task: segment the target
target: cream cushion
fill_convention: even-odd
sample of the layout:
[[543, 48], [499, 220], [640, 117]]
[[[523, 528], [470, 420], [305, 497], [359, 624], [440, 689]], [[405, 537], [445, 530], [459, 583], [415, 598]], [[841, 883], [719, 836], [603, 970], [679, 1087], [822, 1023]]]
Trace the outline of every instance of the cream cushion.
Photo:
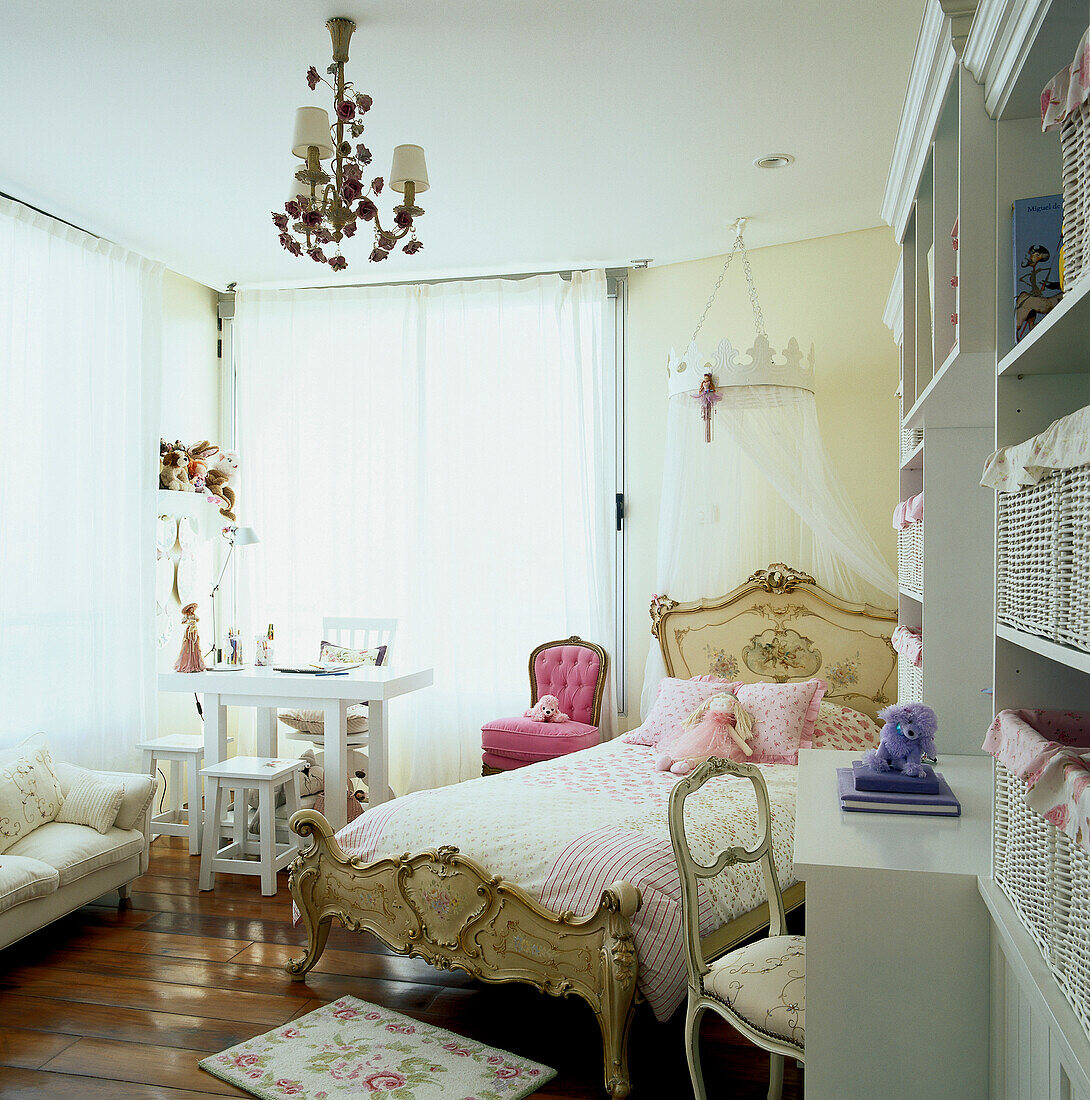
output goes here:
[[59, 874], [55, 868], [37, 859], [4, 855], [0, 860], [0, 914], [21, 903], [55, 892], [59, 884]]
[[77, 778], [68, 791], [55, 821], [87, 826], [104, 835], [114, 824], [125, 793], [124, 783], [119, 780], [88, 774]]
[[53, 821], [59, 812], [63, 799], [48, 744], [40, 733], [28, 739], [18, 746], [0, 752], [0, 853], [9, 850], [20, 838], [25, 837], [44, 824]]
[[114, 823], [115, 827], [124, 831], [138, 827], [157, 789], [156, 781], [149, 776], [141, 773], [116, 773], [94, 772], [59, 760], [54, 767], [62, 793], [66, 797], [75, 782], [84, 777], [108, 777], [120, 781], [124, 787], [124, 795]]
[[[324, 711], [318, 707], [283, 711], [278, 714], [281, 721], [300, 732], [314, 734], [320, 737], [324, 735]], [[347, 708], [347, 733], [351, 735], [366, 732], [369, 727], [366, 704], [355, 704]]]
[[703, 980], [705, 992], [722, 1003], [756, 1031], [804, 1049], [805, 1012], [805, 936], [786, 935], [764, 938], [734, 951], [713, 962]]
[[139, 854], [145, 845], [145, 836], [139, 830], [121, 830], [113, 826], [104, 835], [79, 824], [51, 822], [41, 826], [12, 845], [6, 856], [18, 856], [40, 861], [58, 870], [60, 888], [101, 868], [123, 861], [132, 855]]

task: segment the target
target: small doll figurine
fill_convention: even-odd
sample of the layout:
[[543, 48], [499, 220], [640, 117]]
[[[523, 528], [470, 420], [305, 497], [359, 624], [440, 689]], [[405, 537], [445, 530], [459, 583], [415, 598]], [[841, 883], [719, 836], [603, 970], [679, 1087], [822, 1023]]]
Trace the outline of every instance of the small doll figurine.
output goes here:
[[752, 719], [734, 694], [724, 691], [706, 700], [682, 725], [680, 732], [661, 741], [655, 763], [656, 771], [669, 771], [678, 776], [688, 775], [702, 761], [713, 756], [742, 762], [753, 753], [747, 742], [753, 735]]
[[704, 373], [699, 389], [693, 397], [701, 403], [701, 416], [705, 425], [705, 439], [706, 443], [711, 443], [711, 418], [714, 405], [723, 399], [716, 388], [711, 371]]
[[188, 603], [182, 609], [184, 632], [181, 650], [174, 666], [175, 670], [182, 673], [201, 672], [206, 670], [201, 651], [201, 646], [197, 626], [199, 620], [196, 614], [198, 603]]

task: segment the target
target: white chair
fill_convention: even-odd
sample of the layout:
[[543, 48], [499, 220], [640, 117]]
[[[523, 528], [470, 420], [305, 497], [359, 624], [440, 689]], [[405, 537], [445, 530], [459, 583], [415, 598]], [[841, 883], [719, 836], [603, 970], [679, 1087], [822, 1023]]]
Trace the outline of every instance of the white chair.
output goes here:
[[[699, 1058], [699, 1027], [704, 1012], [711, 1008], [753, 1044], [771, 1053], [768, 1100], [780, 1100], [785, 1056], [804, 1063], [805, 995], [805, 937], [785, 934], [785, 911], [771, 848], [771, 814], [766, 784], [757, 766], [713, 758], [679, 781], [671, 791], [669, 813], [671, 840], [681, 879], [683, 903], [683, 921], [688, 973], [688, 997], [685, 1030], [687, 1059], [696, 1100], [707, 1100]], [[700, 939], [698, 880], [716, 876], [733, 863], [761, 863], [770, 912], [769, 935], [734, 950], [709, 963], [705, 960]], [[758, 842], [753, 850], [733, 846], [722, 852], [707, 866], [694, 861], [685, 835], [684, 800], [711, 778], [726, 775], [749, 778], [754, 785], [758, 812]]]
[[[398, 625], [397, 618], [323, 617], [322, 640], [341, 646], [354, 649], [371, 649], [386, 645], [383, 666], [388, 665]], [[368, 760], [364, 749], [368, 742], [366, 704], [357, 704], [349, 709], [349, 732], [346, 740], [349, 750], [349, 771], [359, 776], [367, 771]], [[284, 735], [285, 739], [308, 742], [324, 750], [324, 717], [319, 709], [307, 713], [305, 721], [290, 727]], [[388, 789], [388, 797], [393, 798], [393, 791]]]
[[[298, 838], [291, 836], [284, 844], [278, 843], [274, 813], [277, 791], [282, 786], [285, 790], [288, 816], [299, 808], [298, 775], [304, 764], [302, 760], [284, 760], [255, 757], [235, 757], [202, 769], [208, 801], [200, 864], [199, 887], [202, 891], [213, 890], [216, 872], [260, 875], [262, 895], [271, 896], [277, 892], [276, 873], [295, 858]], [[234, 790], [233, 841], [220, 849], [217, 822], [222, 822], [226, 790]], [[257, 790], [259, 797], [259, 834], [255, 842], [249, 835], [246, 807], [248, 790]], [[250, 858], [251, 848], [256, 844], [256, 861]]]

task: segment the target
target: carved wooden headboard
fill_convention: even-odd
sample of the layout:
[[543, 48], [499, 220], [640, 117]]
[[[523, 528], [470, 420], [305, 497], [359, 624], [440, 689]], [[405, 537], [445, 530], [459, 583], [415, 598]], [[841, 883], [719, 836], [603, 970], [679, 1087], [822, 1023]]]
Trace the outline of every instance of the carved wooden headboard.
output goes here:
[[668, 676], [686, 678], [711, 672], [732, 680], [785, 682], [819, 677], [828, 683], [826, 698], [873, 716], [896, 697], [896, 654], [890, 641], [898, 612], [845, 601], [822, 589], [811, 577], [779, 562], [753, 574], [746, 582], [720, 598], [680, 603], [665, 595], [653, 597], [651, 606], [652, 634], [658, 639]]

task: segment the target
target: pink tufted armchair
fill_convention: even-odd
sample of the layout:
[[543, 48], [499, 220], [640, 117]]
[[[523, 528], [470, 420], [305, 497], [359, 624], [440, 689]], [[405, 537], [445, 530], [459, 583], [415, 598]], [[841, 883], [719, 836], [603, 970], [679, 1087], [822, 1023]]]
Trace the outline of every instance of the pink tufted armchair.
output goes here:
[[573, 636], [565, 640], [544, 643], [533, 650], [529, 658], [530, 706], [534, 706], [542, 695], [555, 695], [559, 700], [560, 708], [571, 720], [563, 723], [541, 723], [522, 717], [497, 719], [482, 726], [483, 774], [488, 775], [565, 755], [599, 743], [600, 737], [598, 726], [608, 670], [608, 656], [600, 646]]

